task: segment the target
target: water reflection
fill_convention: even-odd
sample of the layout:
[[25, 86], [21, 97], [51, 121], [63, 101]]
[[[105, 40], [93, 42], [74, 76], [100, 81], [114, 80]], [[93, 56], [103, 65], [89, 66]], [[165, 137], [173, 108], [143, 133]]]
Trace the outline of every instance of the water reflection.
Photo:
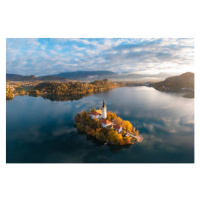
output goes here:
[[[7, 162], [16, 163], [50, 163], [54, 162], [79, 163], [85, 162], [94, 163], [172, 163], [186, 163], [194, 162], [194, 99], [183, 98], [181, 93], [165, 93], [157, 91], [152, 88], [140, 87], [134, 87], [130, 88], [126, 88], [118, 88], [108, 92], [100, 93], [87, 96], [75, 101], [52, 101], [49, 99], [43, 99], [42, 97], [16, 96], [14, 100], [7, 102], [7, 153]], [[73, 122], [75, 115], [83, 110], [88, 110], [92, 107], [97, 107], [102, 105], [102, 99], [105, 99], [108, 109], [116, 113], [122, 118], [130, 121], [137, 128], [144, 138], [143, 143], [133, 145], [126, 148], [106, 146], [90, 137], [84, 134], [78, 134]]]
[[[91, 96], [89, 95], [95, 94], [102, 93], [100, 92], [92, 92], [94, 93], [82, 94], [68, 94], [64, 95], [52, 94], [45, 94], [40, 96], [45, 99], [48, 99], [52, 101], [70, 101], [79, 100], [83, 98], [84, 97]], [[35, 95], [29, 94], [29, 96], [35, 97], [39, 97], [40, 95]], [[109, 90], [105, 90], [104, 93], [111, 91]]]

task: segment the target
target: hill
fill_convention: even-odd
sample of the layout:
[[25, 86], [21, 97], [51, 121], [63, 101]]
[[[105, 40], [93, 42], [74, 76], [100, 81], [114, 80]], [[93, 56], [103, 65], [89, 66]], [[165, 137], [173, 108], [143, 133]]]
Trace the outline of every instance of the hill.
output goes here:
[[61, 95], [83, 94], [86, 94], [96, 92], [100, 92], [106, 90], [112, 89], [116, 87], [120, 87], [122, 85], [114, 83], [106, 79], [102, 80], [97, 80], [93, 82], [89, 83], [79, 82], [64, 82], [60, 83], [56, 82], [44, 82], [40, 83], [34, 87], [34, 91], [36, 90], [40, 93], [54, 94]]
[[66, 79], [71, 80], [84, 81], [91, 82], [97, 80], [108, 79], [112, 81], [140, 81], [145, 82], [149, 81], [156, 82], [161, 81], [170, 76], [176, 75], [174, 74], [169, 74], [162, 72], [158, 74], [147, 74], [127, 73], [115, 73], [111, 71], [76, 71], [74, 72], [66, 72], [53, 75], [49, 75], [37, 77], [33, 75], [29, 76], [24, 76], [16, 74], [6, 74], [6, 76], [7, 80], [14, 81], [34, 81], [38, 80], [43, 81], [65, 81]]
[[156, 82], [161, 81], [170, 76], [177, 75], [175, 74], [171, 74], [170, 72], [170, 74], [162, 72], [161, 73], [155, 74], [146, 74], [130, 73], [125, 73], [117, 74], [117, 73], [110, 76], [107, 76], [106, 78], [113, 81], [140, 81], [144, 82], [151, 81]]
[[6, 80], [9, 81], [63, 81], [66, 79], [61, 77], [49, 76], [37, 77], [33, 75], [29, 76], [25, 76], [16, 74], [6, 74]]
[[159, 82], [154, 84], [154, 87], [159, 90], [176, 90], [191, 89], [189, 90], [194, 89], [194, 73], [189, 72], [185, 73], [180, 75], [181, 76], [176, 76], [170, 77], [165, 79], [165, 81]]
[[102, 80], [98, 80], [91, 83], [83, 82], [77, 82], [79, 81], [73, 82], [44, 82], [37, 84], [34, 88], [30, 88], [29, 95], [33, 96], [37, 96], [41, 95], [44, 99], [45, 98], [52, 100], [64, 101], [71, 100], [76, 100], [80, 99], [84, 96], [86, 96], [92, 93], [96, 93], [106, 91], [113, 89], [117, 87], [124, 86], [121, 84], [114, 83], [106, 79]]
[[115, 74], [114, 72], [110, 71], [77, 71], [73, 72], [66, 72], [53, 75], [52, 76], [60, 77], [68, 79], [77, 80], [85, 80], [89, 81], [94, 80], [106, 78], [107, 76], [111, 76]]
[[115, 73], [111, 71], [77, 71], [75, 72], [67, 72], [53, 75], [53, 76], [62, 77], [69, 79], [85, 81], [89, 81], [90, 82], [96, 80], [108, 79], [112, 81], [159, 81], [163, 80], [171, 75], [171, 76], [175, 74], [170, 74], [162, 72], [158, 74], [146, 74], [128, 73]]

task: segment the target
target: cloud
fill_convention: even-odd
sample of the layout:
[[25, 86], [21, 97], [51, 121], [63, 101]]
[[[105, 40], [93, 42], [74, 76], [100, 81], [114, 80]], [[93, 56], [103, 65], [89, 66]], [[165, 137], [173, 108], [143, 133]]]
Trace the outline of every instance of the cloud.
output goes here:
[[40, 75], [55, 74], [66, 71], [87, 70], [110, 70], [119, 73], [125, 72], [136, 73], [141, 73], [145, 72], [150, 73], [154, 71], [160, 72], [165, 71], [167, 72], [172, 71], [193, 71], [194, 59], [194, 39], [175, 38], [163, 39], [162, 38], [156, 39], [140, 39], [122, 38], [104, 39], [100, 38], [98, 39], [92, 38], [65, 39], [61, 38], [57, 39], [27, 39], [18, 38], [20, 39], [9, 38], [7, 41], [7, 73], [15, 73], [25, 75]]

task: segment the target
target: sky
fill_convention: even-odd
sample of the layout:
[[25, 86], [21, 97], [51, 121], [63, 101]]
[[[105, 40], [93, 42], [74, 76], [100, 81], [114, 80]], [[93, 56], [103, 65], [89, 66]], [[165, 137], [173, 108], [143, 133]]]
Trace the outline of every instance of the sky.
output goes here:
[[84, 38], [80, 39], [66, 38], [68, 39], [60, 38], [7, 38], [6, 47], [6, 72], [8, 73], [24, 75], [34, 75], [39, 76], [57, 74], [62, 72], [85, 71], [92, 71], [107, 70], [119, 73], [157, 74], [161, 72], [174, 73], [194, 72], [194, 39], [182, 38], [134, 38]]

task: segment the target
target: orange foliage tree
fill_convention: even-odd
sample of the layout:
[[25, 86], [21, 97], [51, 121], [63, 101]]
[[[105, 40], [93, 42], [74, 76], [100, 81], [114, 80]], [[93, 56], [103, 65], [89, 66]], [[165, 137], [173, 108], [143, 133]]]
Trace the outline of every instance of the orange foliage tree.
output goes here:
[[111, 121], [117, 118], [117, 117], [116, 113], [114, 113], [110, 111], [108, 111], [107, 114], [107, 118], [110, 122]]
[[114, 122], [119, 125], [123, 126], [124, 125], [124, 121], [119, 117], [118, 117], [114, 119]]
[[130, 132], [132, 132], [132, 128], [133, 130], [132, 125], [129, 121], [125, 120], [124, 123], [123, 128]]

